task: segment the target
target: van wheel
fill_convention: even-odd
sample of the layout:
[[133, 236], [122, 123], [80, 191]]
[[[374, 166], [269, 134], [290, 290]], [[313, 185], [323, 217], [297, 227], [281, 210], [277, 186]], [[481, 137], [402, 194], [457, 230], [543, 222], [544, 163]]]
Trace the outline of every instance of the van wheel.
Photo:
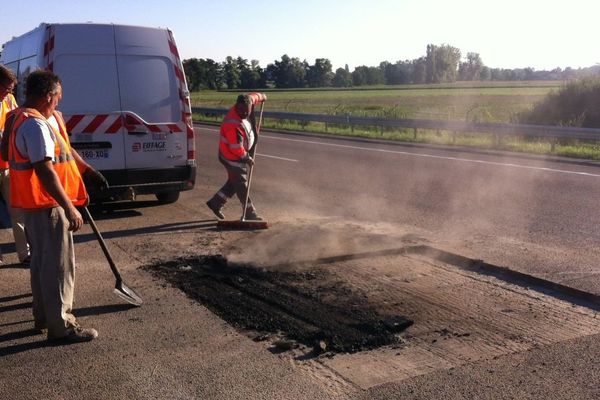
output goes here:
[[179, 191], [173, 191], [169, 192], [166, 192], [156, 193], [156, 197], [160, 204], [168, 204], [176, 202], [178, 200], [180, 193]]

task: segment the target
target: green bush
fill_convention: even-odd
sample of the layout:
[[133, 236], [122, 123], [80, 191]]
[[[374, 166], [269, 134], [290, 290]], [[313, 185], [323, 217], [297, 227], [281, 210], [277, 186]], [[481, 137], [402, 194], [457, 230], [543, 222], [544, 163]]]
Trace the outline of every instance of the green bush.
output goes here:
[[546, 98], [536, 105], [531, 111], [522, 113], [519, 120], [523, 123], [545, 125], [570, 126], [579, 127], [600, 128], [600, 76], [594, 76], [572, 81], [567, 84], [557, 92], [550, 93]]

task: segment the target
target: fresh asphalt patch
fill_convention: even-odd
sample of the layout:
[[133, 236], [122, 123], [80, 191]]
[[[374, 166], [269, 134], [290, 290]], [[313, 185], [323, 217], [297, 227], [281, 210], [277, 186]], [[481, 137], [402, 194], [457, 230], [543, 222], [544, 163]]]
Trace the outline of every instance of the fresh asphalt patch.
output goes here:
[[318, 253], [313, 259], [294, 262], [270, 258], [274, 264], [247, 261], [236, 255], [220, 256], [202, 255], [155, 262], [147, 267], [157, 278], [179, 288], [250, 338], [265, 342], [266, 348], [289, 359], [294, 366], [338, 394], [404, 380], [469, 364], [479, 363], [599, 333], [598, 310], [589, 300], [539, 279], [534, 279], [502, 268], [426, 246], [409, 244], [388, 249], [340, 252], [334, 256]]
[[282, 350], [294, 347], [289, 340], [313, 349], [315, 353], [327, 352], [336, 353], [353, 353], [399, 343], [398, 334], [413, 324], [412, 320], [402, 315], [382, 315], [376, 311], [376, 306], [369, 303], [366, 293], [337, 279], [325, 269], [317, 267], [300, 270], [268, 270], [251, 265], [230, 263], [224, 256], [199, 256], [156, 263], [147, 267], [154, 274], [184, 291], [188, 296], [198, 301], [236, 328], [250, 332], [258, 332], [257, 339], [273, 334], [283, 337], [285, 341], [277, 340]]

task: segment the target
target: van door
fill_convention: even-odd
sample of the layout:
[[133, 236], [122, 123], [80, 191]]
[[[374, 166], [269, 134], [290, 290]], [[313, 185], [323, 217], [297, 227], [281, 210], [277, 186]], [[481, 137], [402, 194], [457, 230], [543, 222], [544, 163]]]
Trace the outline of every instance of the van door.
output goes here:
[[146, 169], [168, 169], [172, 167], [186, 165], [187, 155], [187, 142], [186, 129], [183, 120], [179, 83], [175, 71], [168, 31], [161, 29], [127, 26], [115, 26], [115, 41], [121, 106], [125, 119], [124, 147], [126, 168], [131, 169], [141, 168]]
[[103, 171], [125, 169], [125, 158], [117, 66], [115, 57], [114, 30], [113, 25], [79, 24], [59, 24], [50, 26], [50, 34], [54, 36], [53, 60], [54, 72], [61, 78], [63, 89], [63, 98], [58, 107], [63, 113], [73, 146], [84, 159], [97, 169]]

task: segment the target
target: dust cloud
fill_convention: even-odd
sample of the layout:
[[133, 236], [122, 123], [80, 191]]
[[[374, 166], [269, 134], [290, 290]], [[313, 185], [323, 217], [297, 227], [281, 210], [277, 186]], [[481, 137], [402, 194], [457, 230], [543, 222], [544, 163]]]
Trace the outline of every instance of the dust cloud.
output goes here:
[[409, 243], [415, 243], [422, 239], [414, 235], [401, 231], [387, 224], [363, 224], [334, 221], [335, 220], [314, 218], [283, 222], [279, 222], [269, 229], [239, 240], [231, 247], [225, 251], [225, 255], [229, 262], [241, 264], [250, 264], [266, 268], [282, 268], [290, 264], [308, 264], [317, 259], [326, 257], [343, 256], [370, 251], [402, 247]]
[[[281, 163], [256, 177], [256, 193], [269, 198], [270, 209], [260, 210], [270, 221], [273, 228], [259, 235], [260, 239], [247, 246], [255, 248], [244, 257], [239, 250], [233, 256], [273, 264], [372, 250], [376, 247], [398, 247], [394, 240], [410, 233], [429, 239], [432, 246], [474, 258], [508, 266], [539, 264], [541, 259], [529, 253], [549, 245], [548, 240], [557, 241], [556, 225], [549, 223], [559, 218], [549, 217], [558, 212], [565, 214], [570, 208], [555, 209], [550, 191], [557, 176], [541, 169], [549, 165], [542, 158], [520, 157], [499, 152], [455, 148], [441, 151], [434, 146], [425, 145], [416, 149], [400, 146], [379, 152], [375, 145], [353, 145], [339, 151], [348, 153], [337, 158], [334, 165], [328, 148], [311, 145], [311, 151], [303, 154], [302, 166]], [[389, 224], [386, 234], [377, 224]], [[285, 182], [283, 188], [273, 182]], [[286, 225], [282, 226], [283, 217], [287, 217]], [[369, 241], [371, 234], [379, 239]], [[576, 214], [571, 221], [579, 220]]]

